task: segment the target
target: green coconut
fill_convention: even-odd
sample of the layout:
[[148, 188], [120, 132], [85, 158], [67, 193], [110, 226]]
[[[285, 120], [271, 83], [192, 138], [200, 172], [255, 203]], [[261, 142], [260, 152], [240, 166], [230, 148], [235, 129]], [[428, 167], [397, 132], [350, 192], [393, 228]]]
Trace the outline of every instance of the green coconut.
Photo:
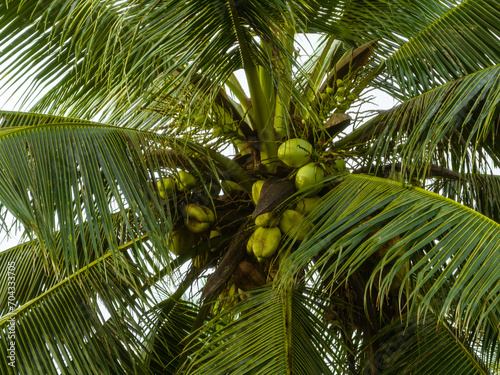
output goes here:
[[260, 180], [259, 180], [255, 182], [252, 187], [252, 198], [255, 205], [257, 205], [260, 195], [260, 193], [265, 182], [266, 181]]
[[295, 210], [301, 214], [306, 215], [310, 212], [311, 208], [321, 199], [319, 196], [314, 196], [312, 197], [306, 197], [300, 200], [297, 204]]
[[187, 228], [184, 227], [180, 229], [167, 236], [168, 247], [171, 252], [176, 255], [181, 256], [189, 252], [196, 243], [198, 238], [191, 233]]
[[254, 254], [257, 258], [269, 258], [278, 250], [281, 239], [281, 232], [279, 228], [275, 227], [276, 228], [257, 228], [253, 235], [252, 249]]
[[[314, 163], [308, 163], [302, 167], [298, 170], [295, 178], [295, 186], [298, 191], [302, 189], [318, 182], [324, 179], [325, 175], [324, 171], [322, 167]], [[308, 194], [314, 195], [318, 193], [322, 188], [318, 188]]]
[[188, 191], [195, 187], [197, 185], [197, 181], [195, 177], [191, 174], [185, 171], [179, 171], [178, 174], [178, 185], [177, 187], [179, 191]]
[[255, 231], [251, 236], [247, 242], [246, 250], [248, 255], [253, 255], [253, 244], [255, 236]]
[[196, 233], [200, 233], [204, 232], [210, 228], [212, 223], [215, 221], [215, 216], [212, 210], [207, 207], [195, 205], [196, 204], [188, 204], [184, 209], [185, 216], [186, 216], [184, 221], [186, 226], [191, 232]]
[[157, 182], [157, 186], [161, 197], [164, 198], [169, 194], [166, 193], [170, 193], [176, 190], [176, 183], [174, 179], [172, 178], [166, 178], [159, 181]]
[[305, 220], [304, 216], [298, 212], [294, 210], [286, 210], [283, 214], [281, 218], [279, 228], [281, 229], [282, 233], [290, 237], [292, 237], [300, 241], [304, 239], [308, 233], [313, 229], [313, 225]]
[[309, 163], [313, 149], [312, 145], [307, 141], [302, 139], [294, 138], [282, 143], [278, 149], [278, 158], [285, 164], [290, 167], [297, 168]]
[[255, 219], [255, 225], [258, 227], [277, 227], [279, 224], [279, 219], [273, 216], [272, 212], [268, 212], [257, 216]]

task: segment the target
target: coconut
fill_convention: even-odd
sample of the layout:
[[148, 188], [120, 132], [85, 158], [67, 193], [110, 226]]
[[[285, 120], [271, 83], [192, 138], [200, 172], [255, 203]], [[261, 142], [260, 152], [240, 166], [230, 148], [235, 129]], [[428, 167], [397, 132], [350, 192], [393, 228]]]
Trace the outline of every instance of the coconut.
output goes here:
[[253, 202], [257, 205], [260, 195], [261, 190], [263, 185], [264, 185], [265, 181], [261, 180], [259, 180], [254, 183], [252, 187], [252, 196]]
[[178, 174], [178, 185], [177, 187], [179, 191], [188, 191], [195, 187], [197, 185], [197, 181], [195, 177], [191, 174], [185, 171], [179, 171]]
[[340, 158], [337, 158], [333, 166], [333, 170], [336, 172], [341, 172], [345, 170], [346, 169], [346, 165], [344, 159]]
[[310, 212], [311, 208], [321, 199], [319, 196], [314, 196], [312, 197], [307, 197], [300, 200], [297, 204], [295, 210], [301, 214], [306, 215]]
[[196, 204], [190, 204], [185, 207], [185, 213], [186, 217], [184, 222], [187, 228], [194, 233], [201, 233], [209, 229], [211, 225], [215, 220], [215, 217], [213, 211], [207, 207], [195, 205]]
[[286, 165], [294, 168], [298, 168], [306, 164], [310, 161], [313, 148], [311, 144], [307, 141], [302, 139], [295, 138], [287, 141], [280, 145], [278, 149], [278, 158]]
[[[309, 163], [299, 169], [297, 172], [295, 180], [295, 186], [298, 191], [306, 187], [316, 183], [324, 179], [325, 175], [323, 168], [318, 165], [314, 163]], [[322, 189], [319, 188], [309, 193], [312, 194], [316, 194]]]
[[258, 227], [274, 227], [278, 226], [279, 222], [279, 220], [273, 216], [271, 212], [267, 212], [257, 216], [255, 219], [255, 225]]
[[312, 230], [313, 226], [312, 224], [305, 221], [303, 216], [298, 212], [294, 210], [286, 210], [283, 214], [279, 226], [283, 234], [294, 238], [300, 241], [304, 239], [308, 233]]
[[182, 228], [172, 233], [172, 235], [167, 236], [167, 241], [169, 250], [176, 255], [181, 256], [185, 254], [190, 251], [192, 247], [197, 243], [197, 237], [192, 235], [190, 231], [185, 228]]
[[174, 191], [175, 191], [176, 185], [175, 180], [172, 178], [166, 178], [162, 180], [157, 182], [157, 186], [161, 197], [164, 198], [169, 194], [166, 193], [170, 193]]
[[280, 229], [276, 227], [277, 228], [257, 228], [253, 235], [252, 234], [253, 239], [252, 248], [254, 255], [258, 258], [267, 258], [271, 256], [278, 250], [281, 237], [281, 233]]
[[247, 243], [246, 250], [248, 255], [253, 255], [253, 244], [255, 236], [255, 232], [254, 232], [249, 239]]
[[185, 224], [186, 226], [191, 232], [196, 233], [201, 233], [207, 231], [210, 227], [210, 223], [208, 222], [203, 222], [196, 219], [190, 218], [189, 219], [185, 219]]

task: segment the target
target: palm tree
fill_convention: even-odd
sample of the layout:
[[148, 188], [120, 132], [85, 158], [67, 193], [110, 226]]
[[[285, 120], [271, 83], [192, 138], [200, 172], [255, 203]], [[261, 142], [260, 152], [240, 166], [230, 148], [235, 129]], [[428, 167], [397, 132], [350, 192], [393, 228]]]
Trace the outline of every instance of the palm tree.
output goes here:
[[[500, 165], [499, 131], [500, 109], [500, 9], [497, 0], [373, 0], [369, 1], [313, 0], [22, 1], [11, 0], [0, 3], [0, 63], [4, 65], [3, 88], [27, 82], [30, 88], [22, 93], [26, 112], [0, 111], [0, 183], [1, 221], [5, 234], [18, 229], [24, 234], [20, 244], [0, 253], [1, 373], [42, 374], [486, 374], [499, 372], [500, 274], [500, 180], [493, 170]], [[373, 89], [384, 90], [399, 103], [390, 110], [367, 114], [360, 107], [373, 99]], [[310, 33], [321, 37], [313, 54], [302, 60], [297, 36]], [[241, 69], [247, 78], [248, 92], [234, 73]]]

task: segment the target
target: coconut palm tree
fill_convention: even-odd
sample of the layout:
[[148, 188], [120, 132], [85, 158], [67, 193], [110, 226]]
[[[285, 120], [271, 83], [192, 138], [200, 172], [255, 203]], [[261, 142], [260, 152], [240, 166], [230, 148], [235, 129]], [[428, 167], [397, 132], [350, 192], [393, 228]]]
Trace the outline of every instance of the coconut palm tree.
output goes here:
[[[500, 180], [493, 170], [500, 165], [499, 131], [500, 109], [500, 9], [497, 0], [299, 0], [33, 1], [10, 0], [0, 3], [0, 62], [4, 68], [2, 88], [22, 87], [24, 112], [0, 111], [0, 184], [1, 222], [5, 235], [17, 230], [23, 234], [20, 244], [0, 253], [1, 374], [487, 374], [499, 372], [500, 274]], [[390, 110], [367, 113], [362, 105], [373, 100], [377, 88], [391, 95], [398, 104]], [[312, 55], [303, 56], [305, 34], [320, 38]]]

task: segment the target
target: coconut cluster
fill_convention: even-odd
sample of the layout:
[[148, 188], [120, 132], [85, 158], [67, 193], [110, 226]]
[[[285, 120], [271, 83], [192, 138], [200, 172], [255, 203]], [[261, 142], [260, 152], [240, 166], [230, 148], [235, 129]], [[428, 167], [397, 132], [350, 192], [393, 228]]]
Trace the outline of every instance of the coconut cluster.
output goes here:
[[333, 86], [328, 86], [323, 93], [320, 94], [321, 103], [320, 112], [320, 117], [325, 118], [330, 115], [334, 111], [337, 113], [345, 113], [351, 106], [358, 97], [357, 93], [353, 92], [352, 89], [353, 82], [348, 79], [337, 79]]
[[161, 197], [166, 198], [175, 191], [186, 192], [192, 189], [198, 185], [197, 180], [193, 175], [186, 171], [180, 170], [176, 177], [168, 177], [161, 180], [157, 182], [157, 186]]
[[[194, 236], [193, 233], [199, 235], [206, 233], [210, 230], [210, 238], [220, 235], [217, 229], [214, 229], [215, 215], [213, 211], [207, 207], [191, 203], [181, 207], [181, 213], [184, 219], [182, 225], [167, 235], [168, 246], [170, 251], [176, 255], [181, 256], [189, 252], [194, 245], [198, 242], [199, 236]], [[157, 182], [157, 185], [161, 198], [167, 198], [176, 191], [186, 193], [193, 189], [198, 185], [198, 181], [193, 175], [188, 172], [182, 170], [178, 172], [176, 177], [171, 177], [165, 178]]]
[[[295, 138], [283, 142], [278, 149], [278, 157], [283, 164], [290, 168], [289, 178], [294, 178], [294, 184], [286, 183], [287, 189], [286, 195], [293, 193], [293, 185], [300, 197], [293, 205], [258, 215], [255, 219], [255, 228], [248, 241], [246, 248], [248, 256], [239, 261], [229, 280], [222, 289], [218, 305], [220, 307], [237, 299], [244, 299], [248, 297], [247, 292], [273, 280], [279, 266], [279, 259], [276, 255], [284, 240], [303, 241], [313, 229], [313, 222], [308, 216], [314, 206], [320, 203], [321, 182], [328, 173], [336, 173], [346, 168], [342, 159], [321, 163], [321, 159], [314, 154], [313, 146], [306, 140]], [[221, 235], [221, 229], [216, 226], [216, 213], [208, 207], [193, 203], [202, 199], [185, 199], [192, 202], [181, 202], [178, 206], [182, 219], [175, 224], [173, 231], [167, 234], [168, 246], [171, 251], [178, 256], [189, 255], [192, 248], [205, 241]], [[201, 183], [197, 178], [187, 171], [179, 171], [157, 182], [158, 189], [162, 198], [166, 199], [178, 193], [183, 193], [181, 199], [191, 196], [195, 197]], [[216, 207], [224, 207], [230, 204], [238, 197], [243, 197], [247, 193], [243, 186], [229, 179], [215, 180], [217, 191], [211, 195], [217, 198]], [[209, 251], [193, 257], [193, 266], [201, 269], [214, 260], [216, 255]], [[251, 192], [253, 202], [257, 207], [265, 180], [259, 180], [253, 184]], [[219, 211], [219, 216], [224, 217], [223, 211]], [[221, 187], [224, 195], [220, 195]]]
[[[303, 194], [303, 198], [298, 202], [294, 208], [287, 209], [277, 217], [273, 212], [263, 213], [255, 218], [255, 224], [257, 228], [247, 242], [247, 253], [262, 262], [274, 255], [278, 249], [283, 236], [290, 237], [297, 241], [302, 241], [312, 229], [312, 223], [307, 216], [311, 209], [321, 198], [317, 195], [322, 187], [317, 187], [317, 183], [324, 179], [326, 175], [325, 169], [318, 163], [312, 161], [313, 146], [307, 141], [302, 139], [295, 138], [282, 143], [278, 149], [278, 157], [285, 165], [296, 169], [295, 176], [295, 188]], [[261, 191], [265, 181], [259, 180], [252, 186], [252, 200], [256, 206], [259, 200]], [[336, 173], [345, 170], [345, 162], [341, 159], [337, 159], [333, 168]]]

